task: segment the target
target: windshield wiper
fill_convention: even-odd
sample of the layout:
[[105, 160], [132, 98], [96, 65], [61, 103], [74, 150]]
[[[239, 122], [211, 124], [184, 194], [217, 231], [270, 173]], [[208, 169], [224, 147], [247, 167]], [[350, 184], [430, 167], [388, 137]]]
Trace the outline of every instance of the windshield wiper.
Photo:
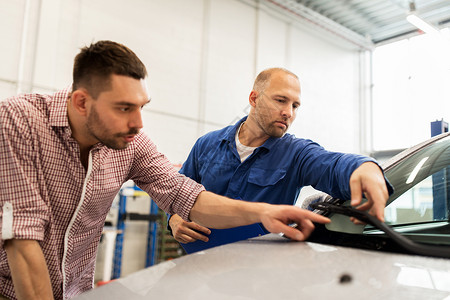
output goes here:
[[311, 208], [330, 213], [336, 213], [355, 218], [361, 221], [369, 224], [381, 230], [395, 242], [400, 246], [411, 253], [428, 256], [450, 258], [450, 247], [426, 245], [415, 242], [395, 231], [390, 227], [365, 211], [358, 210], [352, 207], [339, 205], [327, 202], [317, 202], [309, 204]]

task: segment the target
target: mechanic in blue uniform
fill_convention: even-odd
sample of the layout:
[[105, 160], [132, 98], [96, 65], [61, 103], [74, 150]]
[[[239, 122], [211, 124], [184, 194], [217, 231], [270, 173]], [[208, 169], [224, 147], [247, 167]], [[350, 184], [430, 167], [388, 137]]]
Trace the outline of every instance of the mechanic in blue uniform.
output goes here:
[[[384, 221], [384, 209], [388, 196], [388, 183], [384, 177], [382, 170], [374, 160], [365, 156], [333, 152], [328, 151], [313, 141], [296, 137], [286, 132], [293, 121], [300, 106], [300, 85], [298, 77], [290, 71], [280, 68], [272, 68], [263, 71], [257, 77], [249, 97], [250, 109], [249, 115], [243, 118], [234, 125], [206, 134], [197, 140], [180, 172], [200, 183], [209, 191], [232, 198], [276, 204], [294, 204], [302, 187], [310, 185], [319, 190], [341, 199], [352, 199], [351, 204], [369, 212]], [[210, 229], [193, 222], [186, 222], [176, 215], [172, 215], [168, 223], [173, 235], [178, 242], [189, 243], [198, 240], [207, 242]], [[368, 200], [365, 204], [361, 204], [363, 192]]]

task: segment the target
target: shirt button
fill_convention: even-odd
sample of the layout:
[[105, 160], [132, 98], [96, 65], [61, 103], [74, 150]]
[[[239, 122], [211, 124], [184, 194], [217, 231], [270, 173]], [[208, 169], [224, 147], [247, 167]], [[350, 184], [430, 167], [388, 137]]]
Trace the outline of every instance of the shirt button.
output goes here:
[[5, 202], [3, 208], [5, 211], [6, 212], [8, 212], [12, 210], [12, 204], [9, 202]]

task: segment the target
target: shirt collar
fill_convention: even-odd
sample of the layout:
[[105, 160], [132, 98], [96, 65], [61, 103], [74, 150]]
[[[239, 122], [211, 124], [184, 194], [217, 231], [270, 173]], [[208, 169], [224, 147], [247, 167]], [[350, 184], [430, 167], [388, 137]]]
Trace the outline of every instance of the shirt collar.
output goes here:
[[70, 93], [72, 89], [72, 86], [70, 86], [53, 94], [50, 101], [48, 105], [49, 113], [49, 121], [51, 126], [56, 127], [70, 127], [69, 124], [67, 110], [67, 100], [69, 99]]
[[[235, 144], [235, 138], [236, 132], [239, 128], [242, 123], [246, 120], [248, 116], [245, 116], [232, 126], [230, 126], [228, 130], [227, 129], [221, 137], [221, 140], [230, 143]], [[270, 138], [266, 140], [264, 144], [257, 148], [264, 148], [270, 151], [271, 149], [280, 138], [278, 138], [270, 137]]]
[[[72, 85], [68, 86], [68, 87], [53, 94], [50, 101], [48, 105], [49, 109], [49, 122], [52, 127], [60, 127], [64, 129], [66, 139], [72, 139], [72, 131], [69, 122], [68, 118], [67, 105], [70, 94], [72, 90]], [[104, 148], [108, 148], [100, 142], [92, 146], [91, 150], [98, 150]]]

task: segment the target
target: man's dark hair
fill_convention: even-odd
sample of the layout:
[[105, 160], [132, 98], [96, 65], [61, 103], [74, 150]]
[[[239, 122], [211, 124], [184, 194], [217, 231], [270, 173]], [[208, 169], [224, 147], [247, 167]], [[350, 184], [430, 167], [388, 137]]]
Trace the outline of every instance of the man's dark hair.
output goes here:
[[80, 53], [75, 58], [73, 72], [73, 89], [74, 91], [82, 87], [86, 88], [91, 96], [96, 99], [101, 92], [111, 88], [111, 75], [121, 75], [131, 77], [138, 80], [143, 79], [147, 76], [147, 72], [145, 66], [132, 50], [121, 44], [111, 41], [104, 40], [94, 43], [81, 49]]

